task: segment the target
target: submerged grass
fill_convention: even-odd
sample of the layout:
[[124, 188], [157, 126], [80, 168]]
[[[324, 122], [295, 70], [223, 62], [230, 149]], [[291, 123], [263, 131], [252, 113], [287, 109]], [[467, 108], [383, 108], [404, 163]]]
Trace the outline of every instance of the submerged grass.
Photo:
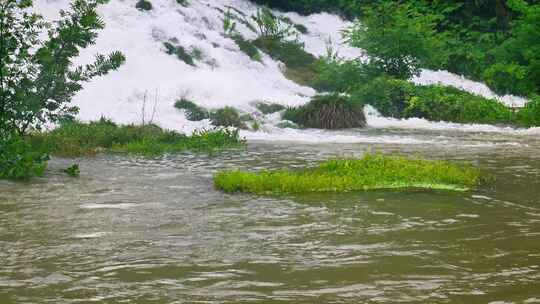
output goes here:
[[216, 174], [214, 178], [215, 187], [228, 193], [241, 192], [259, 194], [280, 194], [322, 192], [342, 192], [384, 189], [418, 188], [465, 191], [475, 188], [481, 181], [479, 170], [469, 165], [459, 165], [444, 161], [436, 161], [390, 156], [385, 156], [381, 154], [369, 154], [360, 159], [341, 159], [325, 161], [316, 167], [296, 171], [290, 170], [264, 171], [257, 173], [238, 171], [223, 171]]
[[65, 123], [53, 130], [48, 132], [32, 134], [28, 140], [34, 150], [49, 153], [56, 156], [71, 157], [94, 155], [102, 152], [153, 155], [186, 151], [212, 151], [220, 149], [242, 146], [245, 142], [240, 138], [237, 130], [221, 129], [197, 131], [193, 135], [189, 136], [173, 131], [163, 129], [155, 125], [138, 126], [134, 125], [118, 125], [105, 119], [99, 121], [87, 123], [74, 121]]

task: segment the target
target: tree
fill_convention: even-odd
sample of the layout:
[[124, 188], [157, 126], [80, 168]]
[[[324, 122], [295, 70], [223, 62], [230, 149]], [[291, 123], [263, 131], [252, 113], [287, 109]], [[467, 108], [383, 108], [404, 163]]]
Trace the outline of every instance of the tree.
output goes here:
[[436, 29], [437, 21], [440, 16], [432, 14], [423, 14], [419, 12], [410, 4], [403, 4], [393, 1], [384, 1], [379, 4], [367, 7], [361, 21], [357, 21], [353, 26], [345, 31], [345, 37], [352, 46], [364, 49], [371, 58], [371, 62], [388, 74], [402, 79], [406, 79], [419, 73], [420, 65], [436, 60], [438, 45], [436, 37]]
[[[97, 6], [108, 0], [74, 0], [69, 11], [61, 10], [60, 20], [53, 23], [45, 22], [42, 17], [30, 11], [32, 0], [0, 0], [0, 129], [3, 137], [15, 133], [23, 136], [31, 128], [39, 129], [44, 123], [57, 121], [66, 115], [77, 113], [78, 108], [70, 105], [71, 98], [82, 89], [82, 84], [118, 68], [126, 59], [120, 52], [113, 52], [107, 56], [99, 54], [93, 63], [82, 66], [73, 66], [73, 60], [79, 56], [80, 50], [94, 44], [99, 30], [104, 28], [104, 23], [96, 12]], [[39, 36], [46, 30], [47, 38], [43, 40]]]

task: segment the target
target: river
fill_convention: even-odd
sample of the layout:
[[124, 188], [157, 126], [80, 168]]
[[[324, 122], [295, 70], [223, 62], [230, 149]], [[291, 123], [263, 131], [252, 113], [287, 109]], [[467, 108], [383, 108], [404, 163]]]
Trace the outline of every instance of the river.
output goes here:
[[[537, 135], [484, 132], [372, 129], [361, 132], [365, 138], [405, 138], [409, 144], [370, 141], [348, 144], [250, 141], [247, 148], [208, 155], [180, 154], [151, 159], [122, 156], [102, 156], [73, 160], [53, 159], [46, 177], [23, 183], [0, 182], [0, 303], [398, 303], [540, 303], [540, 141]], [[306, 166], [327, 158], [360, 156], [367, 151], [469, 162], [496, 179], [473, 192], [461, 193], [419, 190], [366, 192], [265, 197], [239, 194], [227, 195], [213, 189], [212, 176], [217, 170], [228, 168], [256, 169]], [[74, 162], [81, 163], [80, 178], [69, 178], [60, 170]]]

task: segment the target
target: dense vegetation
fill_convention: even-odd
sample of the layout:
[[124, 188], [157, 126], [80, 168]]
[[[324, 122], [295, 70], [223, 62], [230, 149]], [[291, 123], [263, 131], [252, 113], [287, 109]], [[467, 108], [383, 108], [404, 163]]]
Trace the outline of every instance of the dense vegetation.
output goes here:
[[349, 33], [353, 45], [366, 49], [374, 59], [383, 61], [385, 69], [395, 76], [407, 76], [401, 69], [407, 66], [402, 63], [412, 63], [417, 67], [441, 68], [485, 82], [498, 93], [513, 93], [527, 96], [535, 92], [540, 93], [540, 4], [532, 0], [454, 1], [445, 0], [441, 1], [413, 0], [398, 1], [348, 0], [305, 0], [293, 1], [271, 0], [251, 0], [254, 2], [285, 10], [290, 10], [305, 14], [322, 11], [334, 11], [352, 19], [359, 17], [362, 23], [356, 23]]
[[301, 170], [287, 170], [265, 171], [257, 173], [238, 171], [223, 171], [216, 174], [214, 180], [216, 188], [229, 193], [242, 192], [258, 194], [279, 194], [317, 192], [336, 192], [357, 191], [379, 189], [412, 188], [444, 189], [449, 190], [464, 191], [475, 188], [480, 182], [480, 173], [476, 168], [466, 165], [458, 165], [442, 161], [433, 161], [386, 156], [378, 154], [374, 155], [369, 154], [360, 159], [346, 159], [330, 160], [322, 163], [315, 167]]

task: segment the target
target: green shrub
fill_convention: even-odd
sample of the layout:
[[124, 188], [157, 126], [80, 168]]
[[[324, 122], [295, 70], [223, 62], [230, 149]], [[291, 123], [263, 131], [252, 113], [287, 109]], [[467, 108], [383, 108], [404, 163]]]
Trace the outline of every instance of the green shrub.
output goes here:
[[518, 122], [521, 126], [530, 127], [540, 127], [540, 96], [536, 96], [531, 98], [524, 108], [520, 110], [517, 114], [517, 118]]
[[226, 171], [218, 172], [214, 177], [214, 183], [216, 188], [229, 193], [243, 192], [258, 194], [288, 194], [293, 193], [361, 191], [379, 189], [423, 188], [462, 191], [473, 189], [481, 182], [481, 176], [479, 170], [467, 165], [459, 165], [443, 161], [435, 161], [378, 155], [367, 155], [360, 159], [340, 159], [326, 161], [313, 168], [309, 168], [301, 170], [287, 170], [265, 171], [257, 173], [238, 171]]
[[306, 105], [294, 108], [287, 109], [283, 115], [283, 119], [291, 121], [298, 124], [303, 127], [309, 128], [332, 129], [338, 129], [362, 127], [366, 126], [366, 120], [363, 109], [364, 105], [354, 101], [351, 98], [336, 94], [320, 95], [316, 96]]
[[136, 8], [140, 10], [143, 10], [148, 11], [153, 9], [153, 7], [152, 3], [146, 0], [139, 0], [136, 4]]
[[242, 120], [238, 111], [232, 107], [225, 107], [215, 111], [210, 114], [210, 119], [213, 125], [216, 126], [233, 127], [245, 129], [246, 127], [245, 123]]
[[351, 93], [354, 99], [359, 101], [363, 104], [367, 104], [371, 105], [379, 111], [383, 116], [388, 117], [403, 118], [404, 116], [403, 112], [407, 106], [407, 102], [410, 97], [410, 92], [414, 85], [406, 81], [386, 76], [382, 76], [376, 78], [371, 81], [366, 82], [359, 86]]
[[311, 85], [314, 88], [320, 91], [335, 92], [349, 92], [360, 85], [380, 75], [380, 71], [376, 67], [371, 64], [364, 64], [358, 60], [343, 60], [335, 56], [326, 56], [328, 57], [319, 59], [315, 65], [317, 73]]
[[174, 106], [178, 109], [183, 110], [185, 111], [186, 117], [188, 120], [193, 121], [198, 121], [209, 118], [209, 114], [208, 111], [198, 106], [194, 103], [193, 102], [183, 98], [182, 99], [176, 102]]
[[278, 112], [283, 110], [287, 108], [286, 107], [282, 105], [274, 103], [268, 103], [260, 102], [256, 104], [255, 105], [255, 106], [261, 113], [266, 114], [270, 114]]
[[527, 80], [528, 76], [526, 67], [515, 64], [508, 64], [498, 63], [491, 66], [484, 71], [483, 77], [487, 85], [499, 94], [505, 94], [512, 93], [521, 94], [526, 96], [535, 90], [535, 84]]
[[71, 157], [93, 155], [104, 152], [111, 152], [156, 155], [154, 154], [172, 153], [190, 150], [213, 150], [238, 146], [244, 144], [236, 132], [227, 130], [217, 130], [199, 131], [190, 136], [163, 129], [154, 125], [137, 126], [133, 125], [125, 125], [119, 126], [107, 120], [103, 119], [99, 121], [89, 123], [73, 122], [66, 123], [49, 132], [32, 134], [28, 139], [35, 151], [45, 151], [58, 156]]
[[408, 118], [415, 117], [427, 119], [433, 121], [443, 121], [461, 123], [504, 124], [510, 124], [514, 122], [514, 115], [510, 109], [498, 101], [484, 98], [456, 88], [438, 85], [418, 86], [402, 80], [398, 80], [388, 77], [380, 77], [358, 88], [353, 93], [353, 98], [364, 104], [370, 104], [385, 116], [400, 118]]
[[42, 176], [47, 166], [48, 155], [38, 150], [33, 149], [25, 140], [24, 138], [17, 136], [10, 136], [7, 138], [0, 138], [0, 179], [25, 180], [35, 176]]
[[459, 123], [503, 124], [512, 124], [514, 120], [513, 112], [503, 104], [495, 100], [488, 99], [451, 87], [432, 85], [434, 86], [415, 86], [404, 112], [404, 117], [419, 117], [434, 121], [447, 121]]

